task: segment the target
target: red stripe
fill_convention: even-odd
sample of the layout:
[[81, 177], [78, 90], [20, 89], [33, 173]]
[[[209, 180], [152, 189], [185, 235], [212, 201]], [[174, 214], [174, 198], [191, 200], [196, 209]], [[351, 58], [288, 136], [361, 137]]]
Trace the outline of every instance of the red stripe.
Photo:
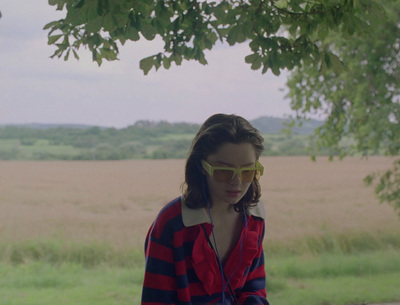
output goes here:
[[249, 273], [248, 278], [252, 279], [254, 278], [265, 277], [265, 268], [264, 264], [262, 264], [255, 269], [253, 271]]
[[181, 205], [179, 204], [174, 203], [173, 205], [169, 205], [164, 209], [162, 210], [156, 220], [157, 224], [156, 224], [152, 233], [152, 235], [156, 238], [160, 238], [160, 237], [163, 232], [163, 230], [168, 221], [181, 214]]
[[147, 273], [146, 276], [147, 276], [144, 282], [143, 286], [154, 289], [168, 291], [173, 291], [177, 289], [175, 279], [174, 277], [165, 276], [165, 275], [151, 273]]
[[203, 282], [196, 282], [194, 283], [190, 283], [189, 285], [189, 289], [192, 296], [203, 296], [207, 294], [202, 283]]
[[146, 256], [149, 257], [165, 261], [169, 263], [174, 263], [173, 253], [172, 253], [171, 249], [163, 245], [154, 242], [150, 242], [147, 248], [146, 252]]

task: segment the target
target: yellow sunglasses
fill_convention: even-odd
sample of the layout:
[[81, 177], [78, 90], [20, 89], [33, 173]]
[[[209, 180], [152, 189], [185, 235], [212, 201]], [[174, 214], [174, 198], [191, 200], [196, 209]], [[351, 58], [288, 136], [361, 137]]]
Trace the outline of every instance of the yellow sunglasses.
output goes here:
[[213, 177], [214, 180], [218, 182], [228, 182], [234, 179], [237, 174], [241, 179], [241, 181], [245, 183], [253, 181], [254, 178], [259, 179], [260, 176], [263, 175], [264, 168], [261, 163], [257, 160], [254, 167], [233, 168], [234, 167], [221, 167], [213, 166], [204, 160], [202, 160], [201, 163], [203, 168], [209, 175]]

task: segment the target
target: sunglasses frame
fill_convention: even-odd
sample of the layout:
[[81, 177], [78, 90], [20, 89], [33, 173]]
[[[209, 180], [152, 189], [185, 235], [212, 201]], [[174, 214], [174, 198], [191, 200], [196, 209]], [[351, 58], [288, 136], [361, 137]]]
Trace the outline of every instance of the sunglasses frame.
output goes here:
[[[242, 179], [242, 172], [251, 170], [251, 171], [255, 170], [255, 174], [254, 176], [257, 180], [262, 176], [264, 172], [264, 167], [257, 159], [254, 167], [246, 167], [238, 168], [230, 167], [214, 166], [210, 165], [207, 161], [201, 159], [201, 163], [204, 170], [212, 177], [214, 176], [214, 171], [219, 170], [228, 170], [233, 172], [233, 174], [230, 180], [229, 180], [225, 182], [231, 181], [237, 176], [235, 175], [239, 175], [240, 179]], [[224, 181], [219, 181], [222, 182]]]

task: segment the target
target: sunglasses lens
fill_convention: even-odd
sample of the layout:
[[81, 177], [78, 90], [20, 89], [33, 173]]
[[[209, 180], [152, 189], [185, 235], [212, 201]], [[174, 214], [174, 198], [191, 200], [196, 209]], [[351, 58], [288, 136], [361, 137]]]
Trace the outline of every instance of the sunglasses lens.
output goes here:
[[263, 168], [261, 164], [257, 161], [255, 167], [248, 167], [237, 169], [229, 167], [224, 167], [212, 166], [204, 160], [202, 160], [202, 165], [204, 170], [211, 176], [212, 176], [215, 181], [220, 182], [229, 182], [233, 180], [237, 173], [239, 175], [242, 182], [247, 183], [251, 182], [255, 179], [259, 179], [262, 173]]
[[246, 171], [242, 171], [242, 176], [241, 174], [242, 182], [249, 182], [253, 181], [256, 171], [254, 170], [244, 170]]
[[227, 182], [231, 180], [234, 173], [232, 170], [228, 170], [218, 169], [219, 170], [215, 170], [214, 173], [213, 178], [214, 176], [215, 181], [222, 182]]
[[[214, 171], [214, 176], [215, 181], [222, 182], [227, 182], [231, 181], [235, 173], [231, 170], [220, 170], [220, 169]], [[256, 170], [246, 170], [241, 172], [241, 180], [246, 183], [249, 182], [253, 181], [254, 178], [256, 174]]]

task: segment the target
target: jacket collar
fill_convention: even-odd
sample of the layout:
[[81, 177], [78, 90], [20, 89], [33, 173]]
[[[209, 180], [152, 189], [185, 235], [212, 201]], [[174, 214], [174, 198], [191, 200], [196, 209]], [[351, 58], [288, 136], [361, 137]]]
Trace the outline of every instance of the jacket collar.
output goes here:
[[[206, 209], [204, 208], [193, 209], [186, 206], [183, 196], [181, 196], [181, 200], [182, 218], [184, 226], [188, 227], [204, 223], [212, 223]], [[256, 206], [250, 208], [246, 214], [264, 219], [265, 219], [265, 211], [263, 203], [259, 202]]]

